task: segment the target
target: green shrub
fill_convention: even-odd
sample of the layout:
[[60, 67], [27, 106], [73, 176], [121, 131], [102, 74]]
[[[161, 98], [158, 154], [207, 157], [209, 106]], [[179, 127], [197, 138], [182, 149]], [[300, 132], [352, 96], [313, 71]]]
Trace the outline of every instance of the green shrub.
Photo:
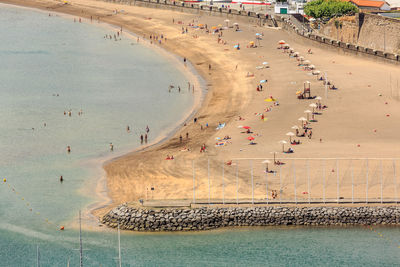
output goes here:
[[353, 3], [337, 0], [316, 0], [305, 4], [304, 11], [306, 15], [316, 18], [331, 18], [337, 16], [349, 15], [353, 15], [358, 12], [358, 8], [352, 4]]

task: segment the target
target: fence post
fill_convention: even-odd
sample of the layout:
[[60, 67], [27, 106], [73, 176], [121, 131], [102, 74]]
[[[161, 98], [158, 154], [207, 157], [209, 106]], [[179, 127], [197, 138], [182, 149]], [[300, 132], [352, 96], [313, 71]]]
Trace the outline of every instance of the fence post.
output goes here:
[[269, 204], [268, 195], [268, 173], [269, 172], [265, 171], [266, 175], [265, 173], [266, 185], [266, 198], [267, 204]]
[[366, 203], [368, 203], [368, 177], [369, 173], [368, 166], [368, 159], [366, 159]]
[[306, 165], [307, 169], [307, 175], [308, 191], [308, 201], [309, 205], [311, 203], [310, 194], [311, 194], [310, 189], [310, 181], [309, 166], [309, 160], [307, 160], [307, 167]]
[[325, 205], [326, 201], [325, 193], [326, 191], [325, 192], [326, 189], [326, 159], [324, 160], [323, 169], [323, 202]]
[[381, 205], [383, 202], [383, 173], [382, 160], [380, 160], [380, 183], [381, 183], [380, 187], [380, 191]]
[[252, 192], [252, 203], [254, 206], [254, 186], [253, 171], [253, 161], [251, 161], [251, 176]]
[[352, 203], [354, 203], [354, 170], [353, 166], [352, 161], [350, 161], [351, 167], [351, 172], [352, 188]]
[[281, 165], [279, 165], [279, 173], [280, 187], [279, 196], [279, 200], [280, 204], [282, 204], [282, 200], [281, 196], [283, 191], [282, 190], [282, 184], [281, 169]]
[[396, 163], [394, 159], [393, 162], [393, 175], [394, 181], [395, 197], [395, 201], [397, 205], [398, 202], [397, 186], [396, 171]]
[[238, 164], [239, 160], [236, 164], [236, 202], [237, 206], [239, 204], [238, 191], [239, 186], [238, 171]]
[[195, 171], [194, 164], [194, 160], [192, 160], [193, 177], [193, 201], [194, 205], [196, 203], [195, 190]]
[[297, 204], [297, 199], [296, 184], [296, 176], [295, 167], [294, 160], [292, 160], [293, 175], [294, 179], [294, 192], [295, 204]]
[[208, 201], [209, 205], [211, 204], [210, 201], [211, 200], [210, 195], [211, 195], [210, 188], [210, 161], [208, 157], [208, 166], [207, 164], [208, 170]]
[[339, 185], [340, 187], [339, 182], [339, 166], [338, 159], [336, 159], [336, 164], [337, 180], [337, 203], [341, 202], [340, 201], [340, 196]]
[[222, 190], [223, 204], [224, 206], [225, 202], [224, 189], [225, 189], [224, 186], [225, 188], [224, 177], [224, 162], [222, 162]]

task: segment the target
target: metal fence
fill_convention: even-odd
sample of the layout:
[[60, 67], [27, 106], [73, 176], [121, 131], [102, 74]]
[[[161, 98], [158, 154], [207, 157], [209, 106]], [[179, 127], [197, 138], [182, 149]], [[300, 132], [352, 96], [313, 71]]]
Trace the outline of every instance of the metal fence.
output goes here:
[[[150, 187], [155, 192], [147, 199], [172, 200], [185, 199], [194, 204], [254, 204], [291, 203], [296, 204], [311, 203], [398, 203], [398, 184], [396, 171], [400, 166], [399, 159], [391, 158], [295, 158], [289, 159], [275, 158], [234, 159], [230, 161], [223, 161], [205, 157], [203, 160], [187, 161], [184, 165], [188, 167], [182, 170], [182, 164], [177, 164], [181, 170], [176, 170], [172, 161], [169, 175], [181, 181], [178, 186], [172, 183], [175, 188], [168, 188], [168, 183], [160, 184], [156, 183]], [[162, 186], [165, 191], [175, 192], [167, 196], [162, 196], [157, 193], [158, 186]]]

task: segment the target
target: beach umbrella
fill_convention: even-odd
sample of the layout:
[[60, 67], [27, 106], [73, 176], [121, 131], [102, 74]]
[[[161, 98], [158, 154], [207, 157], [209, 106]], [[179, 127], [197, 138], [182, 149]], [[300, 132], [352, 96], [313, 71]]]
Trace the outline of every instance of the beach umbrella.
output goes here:
[[260, 80], [260, 85], [262, 83], [266, 83], [268, 81], [266, 80]]
[[289, 138], [290, 144], [291, 142], [291, 137], [296, 135], [292, 132], [289, 132], [285, 134], [290, 137]]
[[298, 52], [294, 52], [294, 56], [296, 57], [300, 55], [300, 53]]
[[246, 129], [250, 129], [252, 128], [248, 126], [244, 126], [241, 128]]
[[314, 114], [314, 111], [317, 106], [317, 104], [313, 103], [309, 105], [309, 106], [313, 108], [312, 114], [313, 112]]
[[262, 36], [262, 34], [258, 33], [254, 34], [257, 36]]
[[300, 61], [303, 61], [304, 59], [303, 55], [302, 57], [301, 55], [299, 58]]
[[246, 138], [250, 141], [251, 141], [255, 139], [254, 137], [250, 136]]
[[282, 144], [282, 152], [284, 152], [284, 145], [288, 143], [284, 140], [279, 141], [280, 144]]
[[268, 65], [268, 62], [264, 62], [261, 64], [265, 65]]
[[312, 73], [315, 75], [319, 75], [320, 73], [320, 71], [318, 70], [316, 70]]
[[239, 48], [239, 45], [235, 45], [234, 48], [237, 48], [235, 49]]
[[310, 110], [306, 110], [303, 112], [307, 114], [307, 122], [309, 119], [309, 114], [312, 112]]
[[315, 65], [311, 65], [308, 67], [312, 70], [315, 69]]
[[298, 129], [300, 128], [296, 125], [295, 125], [290, 128], [295, 129], [299, 130]]
[[305, 65], [309, 65], [311, 62], [308, 60], [306, 60], [302, 63]]
[[319, 96], [318, 96], [314, 99], [318, 100], [319, 104], [321, 102], [322, 98]]
[[232, 24], [236, 26], [240, 25], [236, 22], [234, 23]]
[[266, 169], [268, 169], [268, 164], [272, 163], [268, 160], [261, 161], [263, 162], [261, 163], [266, 164]]
[[278, 43], [282, 45], [286, 43], [285, 42], [284, 40], [280, 40]]
[[218, 28], [215, 26], [214, 25], [211, 29], [215, 30], [216, 29]]
[[302, 122], [302, 127], [304, 123], [304, 121], [307, 121], [307, 119], [303, 117], [300, 117], [298, 120]]
[[239, 128], [243, 128], [243, 126], [241, 125], [239, 126], [237, 127]]

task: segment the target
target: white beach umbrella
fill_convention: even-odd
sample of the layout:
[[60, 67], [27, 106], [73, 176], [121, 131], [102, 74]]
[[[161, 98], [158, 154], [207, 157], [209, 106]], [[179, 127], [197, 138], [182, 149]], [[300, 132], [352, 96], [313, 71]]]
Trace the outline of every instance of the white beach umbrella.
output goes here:
[[267, 164], [272, 163], [268, 160], [266, 160], [262, 161], [263, 164]]
[[305, 65], [309, 65], [311, 62], [308, 60], [306, 60], [302, 63]]
[[308, 67], [312, 70], [315, 69], [315, 65], [311, 65]]
[[298, 52], [294, 52], [295, 57], [296, 56], [299, 56], [301, 54]]
[[318, 100], [322, 100], [322, 97], [318, 96], [314, 99]]
[[309, 119], [309, 114], [312, 112], [310, 110], [306, 110], [303, 112], [307, 114], [307, 122]]
[[305, 110], [304, 113], [311, 113], [311, 111], [309, 110]]
[[316, 70], [312, 73], [315, 75], [317, 75], [321, 73], [319, 70]]
[[285, 134], [288, 136], [289, 136], [289, 141], [291, 144], [291, 137], [296, 135], [292, 132], [289, 132]]
[[237, 26], [240, 25], [236, 22], [232, 24], [235, 26]]
[[284, 140], [279, 141], [280, 144], [282, 144], [282, 152], [284, 152], [284, 145], [288, 143]]
[[300, 128], [296, 125], [295, 125], [290, 128], [295, 129], [299, 130], [298, 129]]
[[303, 117], [301, 117], [297, 120], [302, 121], [306, 121], [307, 119]]
[[228, 22], [231, 20], [227, 19], [223, 21]]
[[309, 105], [313, 110], [312, 113], [314, 113], [314, 111], [317, 106], [317, 104], [313, 103]]
[[299, 58], [300, 61], [303, 61], [304, 59], [303, 55], [302, 57], [301, 55]]
[[264, 62], [261, 64], [265, 65], [268, 65], [268, 62]]

